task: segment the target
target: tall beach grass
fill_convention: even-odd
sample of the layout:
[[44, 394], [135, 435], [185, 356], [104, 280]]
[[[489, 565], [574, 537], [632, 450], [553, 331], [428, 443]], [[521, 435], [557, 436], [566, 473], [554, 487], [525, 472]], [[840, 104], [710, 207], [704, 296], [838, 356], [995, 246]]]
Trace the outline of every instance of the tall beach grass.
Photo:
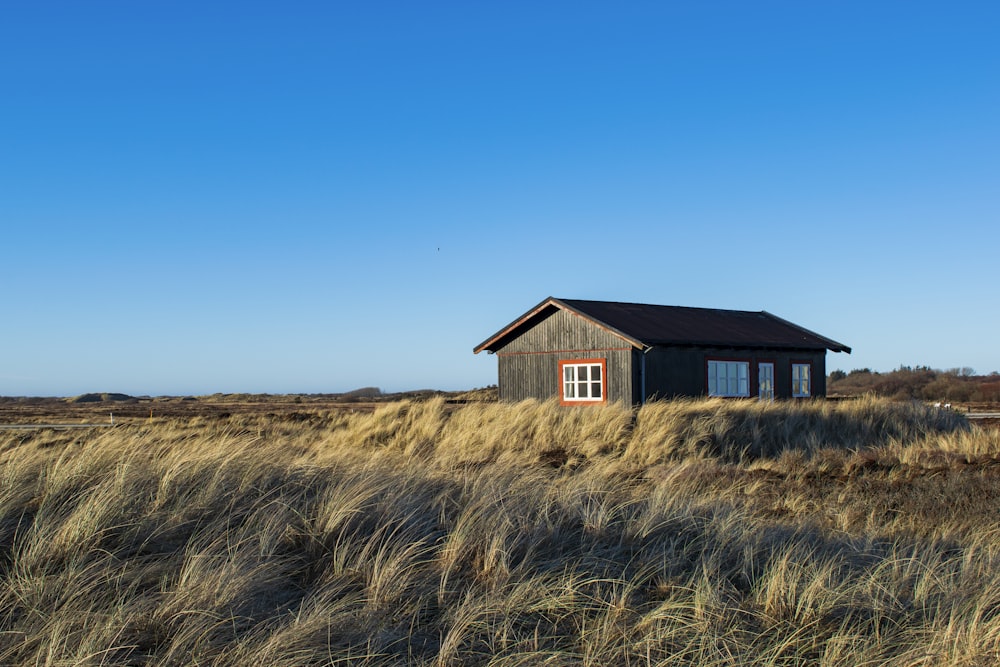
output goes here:
[[268, 418], [249, 416], [123, 425], [103, 431], [0, 433], [0, 665], [875, 665], [993, 665], [1000, 657], [1000, 435], [970, 427], [960, 415], [919, 405], [864, 399], [769, 404], [706, 400], [653, 403], [635, 411], [618, 406], [566, 410], [551, 402], [469, 405], [453, 410], [441, 400], [388, 404], [371, 413], [306, 413]]

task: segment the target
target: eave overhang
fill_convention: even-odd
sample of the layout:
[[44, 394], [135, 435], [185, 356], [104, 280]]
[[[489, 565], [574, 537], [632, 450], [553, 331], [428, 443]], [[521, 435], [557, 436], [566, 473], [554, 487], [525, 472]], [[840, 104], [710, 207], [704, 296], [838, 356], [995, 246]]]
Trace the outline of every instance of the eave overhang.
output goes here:
[[766, 311], [761, 311], [766, 315], [806, 334], [814, 337], [822, 341], [825, 345], [827, 349], [833, 352], [842, 352], [850, 354], [852, 349], [848, 346], [828, 338], [808, 329], [784, 319]]
[[[710, 336], [683, 334], [679, 336], [644, 335], [642, 339], [611, 325], [602, 318], [575, 307], [573, 303], [579, 303], [582, 308], [592, 309], [593, 304], [623, 306], [636, 306], [636, 304], [620, 304], [608, 302], [565, 301], [550, 296], [474, 348], [474, 354], [484, 350], [494, 354], [525, 331], [535, 326], [559, 310], [566, 311], [619, 338], [636, 349], [646, 350], [652, 347], [699, 347], [802, 350], [814, 351], [823, 349], [850, 354], [851, 348], [765, 311], [724, 311], [741, 317], [754, 316], [775, 322], [783, 333], [776, 336], [771, 332], [761, 332], [761, 339], [754, 340], [746, 335], [745, 329], [732, 337], [715, 338]], [[720, 312], [709, 309], [694, 309], [677, 307], [679, 312]], [[607, 319], [622, 320], [620, 316]]]
[[516, 320], [512, 322], [475, 347], [473, 352], [477, 354], [485, 349], [489, 353], [495, 353], [516, 337], [523, 331], [532, 327], [550, 316], [558, 310], [564, 310], [589, 322], [594, 325], [619, 337], [635, 348], [642, 349], [648, 346], [641, 341], [583, 313], [554, 297], [548, 297], [536, 306]]

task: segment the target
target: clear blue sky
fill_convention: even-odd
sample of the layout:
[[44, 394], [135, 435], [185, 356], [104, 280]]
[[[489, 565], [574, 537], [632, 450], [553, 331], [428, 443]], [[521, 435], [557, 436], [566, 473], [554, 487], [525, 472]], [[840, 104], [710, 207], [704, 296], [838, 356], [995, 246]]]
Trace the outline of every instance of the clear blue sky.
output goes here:
[[854, 347], [853, 355], [829, 354], [827, 368], [892, 370], [901, 364], [1000, 370], [1000, 2], [295, 2], [5, 2], [0, 20], [0, 224], [2, 229], [0, 395], [72, 395], [96, 390], [139, 394], [337, 392], [359, 387], [464, 389], [496, 382], [496, 360], [471, 348], [547, 296], [769, 311]]

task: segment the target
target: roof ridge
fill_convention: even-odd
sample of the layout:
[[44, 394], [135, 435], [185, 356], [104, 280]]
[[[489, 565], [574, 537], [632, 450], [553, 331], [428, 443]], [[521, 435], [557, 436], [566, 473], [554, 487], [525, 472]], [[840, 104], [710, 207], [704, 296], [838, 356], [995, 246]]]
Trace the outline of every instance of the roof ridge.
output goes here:
[[849, 347], [763, 310], [758, 311], [599, 300], [557, 298], [550, 296], [474, 348], [475, 353], [485, 350], [492, 352], [501, 347], [524, 327], [546, 318], [555, 310], [562, 310], [584, 319], [638, 348], [645, 348], [652, 345], [685, 345], [700, 344], [816, 349], [824, 348], [837, 352], [851, 352]]
[[654, 308], [665, 308], [695, 310], [710, 311], [715, 311], [733, 313], [770, 314], [765, 310], [750, 310], [715, 307], [691, 306], [664, 304], [657, 304], [638, 302], [585, 299], [571, 299], [551, 297], [553, 299], [565, 303], [577, 302], [578, 303], [586, 303], [605, 304], [638, 306]]

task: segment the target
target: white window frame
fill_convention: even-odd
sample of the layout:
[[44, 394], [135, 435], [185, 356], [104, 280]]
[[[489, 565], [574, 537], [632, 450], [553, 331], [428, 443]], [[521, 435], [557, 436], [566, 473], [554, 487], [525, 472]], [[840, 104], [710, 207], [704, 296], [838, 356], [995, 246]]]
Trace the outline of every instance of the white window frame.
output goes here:
[[739, 360], [707, 360], [707, 392], [710, 397], [750, 397], [750, 380], [749, 376], [750, 362]]
[[775, 362], [758, 362], [758, 398], [762, 401], [774, 401], [775, 397]]
[[[602, 359], [589, 359], [585, 360], [574, 360], [560, 361], [558, 365], [560, 374], [561, 400], [563, 404], [603, 403], [607, 401], [606, 368], [606, 361]], [[595, 388], [600, 395], [594, 396]]]
[[792, 363], [791, 371], [792, 375], [792, 396], [796, 398], [806, 398], [811, 396], [811, 378], [812, 374], [811, 370], [812, 364], [808, 363]]

